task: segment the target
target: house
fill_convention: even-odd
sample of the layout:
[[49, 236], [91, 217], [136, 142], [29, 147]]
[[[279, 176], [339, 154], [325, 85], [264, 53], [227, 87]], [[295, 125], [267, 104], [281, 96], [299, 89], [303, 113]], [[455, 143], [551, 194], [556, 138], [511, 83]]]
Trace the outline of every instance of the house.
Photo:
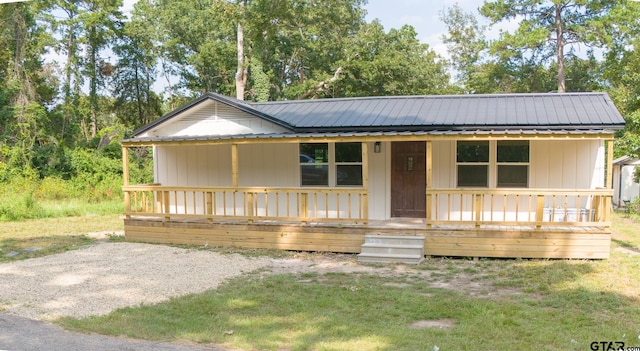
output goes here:
[[613, 205], [617, 207], [625, 207], [625, 203], [632, 202], [638, 197], [640, 196], [640, 184], [634, 181], [634, 173], [637, 166], [640, 165], [640, 159], [629, 156], [623, 156], [612, 161], [613, 167], [612, 171], [613, 177], [613, 187], [614, 191], [613, 200]]
[[[123, 152], [126, 238], [134, 241], [360, 253], [366, 240], [387, 237], [417, 237], [423, 249], [420, 254], [443, 256], [500, 257], [608, 258], [610, 246], [610, 211], [612, 196], [613, 131], [622, 128], [625, 122], [606, 93], [593, 93], [370, 97], [251, 103], [209, 92], [134, 132], [134, 138], [122, 141]], [[155, 184], [129, 184], [129, 151], [136, 148], [147, 148], [153, 151]], [[394, 243], [378, 250], [392, 252]]]

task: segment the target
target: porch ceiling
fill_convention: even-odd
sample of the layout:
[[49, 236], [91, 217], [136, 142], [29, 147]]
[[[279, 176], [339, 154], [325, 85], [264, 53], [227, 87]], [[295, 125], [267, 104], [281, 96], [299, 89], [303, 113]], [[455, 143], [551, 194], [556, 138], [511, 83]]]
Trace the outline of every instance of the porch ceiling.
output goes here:
[[260, 134], [226, 135], [149, 137], [127, 139], [122, 141], [122, 145], [126, 147], [181, 144], [241, 144], [274, 143], [325, 142], [356, 141], [360, 142], [373, 141], [399, 141], [422, 140], [490, 140], [527, 139], [531, 140], [588, 139], [613, 140], [614, 132], [610, 130], [599, 129], [581, 130], [529, 129], [507, 129], [503, 130], [464, 130], [454, 131], [450, 130], [416, 131], [347, 132], [309, 133], [282, 133]]

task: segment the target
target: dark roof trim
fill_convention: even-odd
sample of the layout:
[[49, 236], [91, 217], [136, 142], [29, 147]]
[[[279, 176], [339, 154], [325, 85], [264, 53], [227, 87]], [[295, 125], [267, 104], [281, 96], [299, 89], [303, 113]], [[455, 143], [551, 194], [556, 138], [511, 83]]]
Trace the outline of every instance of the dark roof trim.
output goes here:
[[293, 126], [283, 121], [255, 109], [250, 105], [243, 101], [230, 97], [214, 93], [208, 92], [168, 113], [156, 120], [146, 125], [139, 128], [133, 132], [134, 136], [144, 133], [160, 125], [174, 117], [208, 99], [230, 106], [254, 116], [275, 124], [291, 131], [294, 131]]

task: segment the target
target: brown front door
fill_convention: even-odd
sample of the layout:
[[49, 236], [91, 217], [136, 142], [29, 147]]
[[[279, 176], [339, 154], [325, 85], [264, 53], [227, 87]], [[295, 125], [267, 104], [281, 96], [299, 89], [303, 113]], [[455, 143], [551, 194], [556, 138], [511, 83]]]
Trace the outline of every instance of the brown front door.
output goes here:
[[391, 147], [391, 213], [392, 217], [403, 217], [424, 218], [426, 214], [426, 142], [392, 142]]

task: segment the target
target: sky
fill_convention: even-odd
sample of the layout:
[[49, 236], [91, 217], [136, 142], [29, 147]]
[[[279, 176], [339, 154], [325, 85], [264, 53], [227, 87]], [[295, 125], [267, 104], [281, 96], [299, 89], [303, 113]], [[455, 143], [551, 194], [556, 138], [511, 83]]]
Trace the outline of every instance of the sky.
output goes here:
[[[379, 19], [387, 32], [392, 28], [398, 29], [406, 24], [413, 26], [417, 33], [417, 38], [443, 57], [447, 57], [446, 46], [442, 42], [442, 37], [446, 32], [446, 28], [439, 15], [447, 8], [457, 4], [466, 12], [470, 12], [478, 19], [479, 23], [485, 25], [489, 24], [484, 18], [479, 15], [479, 9], [483, 4], [485, 0], [369, 0], [365, 7], [367, 11], [366, 21], [370, 22], [375, 19]], [[488, 39], [493, 39], [497, 38], [500, 30], [514, 31], [518, 22], [507, 22], [495, 25], [487, 29], [485, 34]]]
[[[478, 14], [478, 8], [482, 6], [485, 0], [368, 0], [368, 4], [364, 7], [367, 11], [366, 21], [370, 22], [378, 18], [387, 32], [392, 28], [398, 29], [407, 24], [413, 26], [417, 33], [418, 40], [429, 45], [429, 47], [442, 56], [446, 58], [446, 48], [441, 39], [446, 30], [444, 23], [440, 19], [440, 12], [457, 3], [464, 11], [473, 13], [482, 24], [482, 19]], [[509, 29], [510, 24], [505, 24], [493, 28], [486, 33], [488, 38], [497, 37], [498, 30], [502, 28]], [[136, 0], [124, 0], [124, 12], [130, 12]]]

